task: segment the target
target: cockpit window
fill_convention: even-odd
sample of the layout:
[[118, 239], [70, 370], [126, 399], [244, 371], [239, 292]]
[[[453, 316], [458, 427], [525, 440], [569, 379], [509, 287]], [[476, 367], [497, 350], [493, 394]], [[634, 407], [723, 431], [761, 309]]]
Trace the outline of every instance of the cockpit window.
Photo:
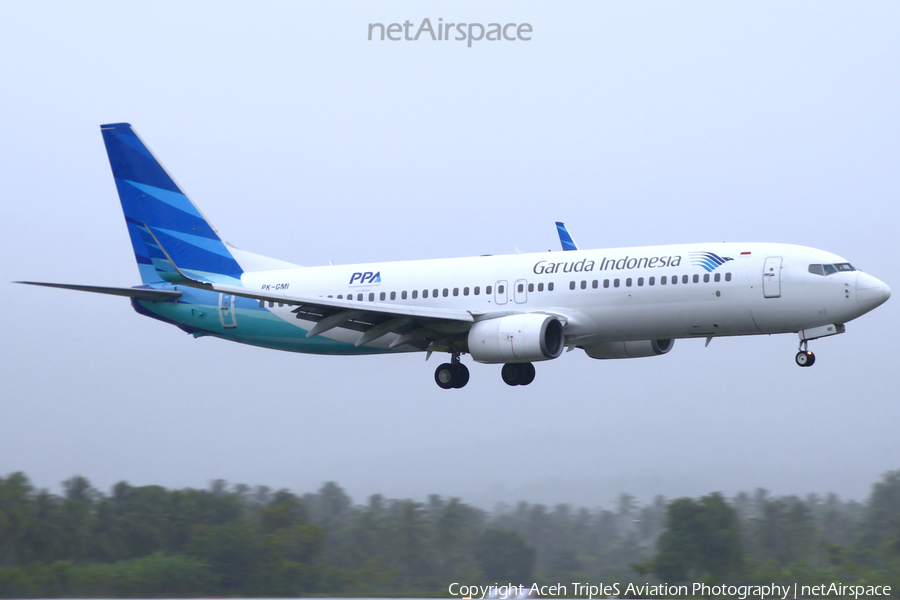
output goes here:
[[808, 268], [809, 273], [825, 276], [841, 272], [855, 271], [856, 269], [848, 263], [840, 263], [838, 264], [810, 264]]

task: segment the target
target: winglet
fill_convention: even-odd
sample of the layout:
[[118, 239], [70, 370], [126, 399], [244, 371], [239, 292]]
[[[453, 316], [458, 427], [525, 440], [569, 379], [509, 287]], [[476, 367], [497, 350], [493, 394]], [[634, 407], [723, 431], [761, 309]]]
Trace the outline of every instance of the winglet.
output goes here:
[[158, 248], [169, 262], [174, 269], [178, 277], [180, 277], [182, 283], [193, 284], [199, 284], [205, 287], [210, 287], [213, 282], [202, 275], [198, 278], [195, 273], [192, 273], [193, 277], [182, 270], [159, 240], [154, 231], [148, 224], [142, 224], [155, 243]]
[[556, 222], [556, 225], [562, 248], [565, 251], [571, 251], [578, 250], [577, 246], [570, 235], [563, 222]]

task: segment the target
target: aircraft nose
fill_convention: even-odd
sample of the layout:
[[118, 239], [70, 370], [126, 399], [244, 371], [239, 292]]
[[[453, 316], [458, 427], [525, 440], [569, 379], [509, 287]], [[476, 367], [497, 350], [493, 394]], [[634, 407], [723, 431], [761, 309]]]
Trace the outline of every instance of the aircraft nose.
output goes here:
[[857, 297], [858, 304], [862, 312], [867, 312], [886, 302], [891, 297], [891, 290], [886, 284], [874, 277], [865, 273], [859, 273], [856, 283]]

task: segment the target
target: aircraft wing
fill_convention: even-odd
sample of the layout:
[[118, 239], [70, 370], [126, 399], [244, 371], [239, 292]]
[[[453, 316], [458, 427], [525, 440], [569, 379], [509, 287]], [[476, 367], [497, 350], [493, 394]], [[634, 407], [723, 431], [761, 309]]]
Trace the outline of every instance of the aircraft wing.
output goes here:
[[415, 307], [383, 303], [363, 302], [320, 297], [305, 297], [254, 290], [206, 279], [198, 279], [193, 270], [189, 276], [176, 263], [155, 234], [153, 228], [147, 227], [160, 249], [183, 280], [182, 285], [268, 302], [286, 304], [296, 307], [291, 311], [300, 319], [317, 322], [315, 326], [307, 332], [307, 337], [319, 335], [337, 327], [360, 331], [361, 335], [356, 342], [357, 346], [366, 345], [390, 333], [400, 335], [391, 344], [391, 348], [402, 345], [409, 345], [422, 349], [428, 348], [443, 349], [449, 345], [452, 336], [467, 332], [474, 320], [473, 314], [467, 311], [436, 308]]
[[307, 337], [318, 335], [337, 327], [359, 331], [361, 335], [356, 342], [357, 346], [366, 345], [390, 333], [399, 334], [398, 338], [391, 343], [391, 348], [405, 344], [424, 349], [434, 345], [442, 348], [450, 336], [467, 332], [476, 317], [471, 312], [450, 309], [415, 307], [378, 302], [358, 302], [320, 297], [304, 297], [253, 290], [243, 287], [192, 280], [184, 285], [266, 302], [284, 304], [295, 307], [292, 311], [297, 318], [317, 323], [307, 333]]

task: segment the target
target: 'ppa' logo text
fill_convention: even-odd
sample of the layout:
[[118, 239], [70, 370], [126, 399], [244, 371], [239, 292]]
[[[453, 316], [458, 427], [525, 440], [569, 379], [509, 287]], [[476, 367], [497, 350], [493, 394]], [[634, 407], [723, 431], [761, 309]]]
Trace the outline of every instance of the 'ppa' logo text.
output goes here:
[[361, 285], [381, 283], [380, 271], [378, 272], [357, 272], [352, 274], [349, 283], [351, 285]]

